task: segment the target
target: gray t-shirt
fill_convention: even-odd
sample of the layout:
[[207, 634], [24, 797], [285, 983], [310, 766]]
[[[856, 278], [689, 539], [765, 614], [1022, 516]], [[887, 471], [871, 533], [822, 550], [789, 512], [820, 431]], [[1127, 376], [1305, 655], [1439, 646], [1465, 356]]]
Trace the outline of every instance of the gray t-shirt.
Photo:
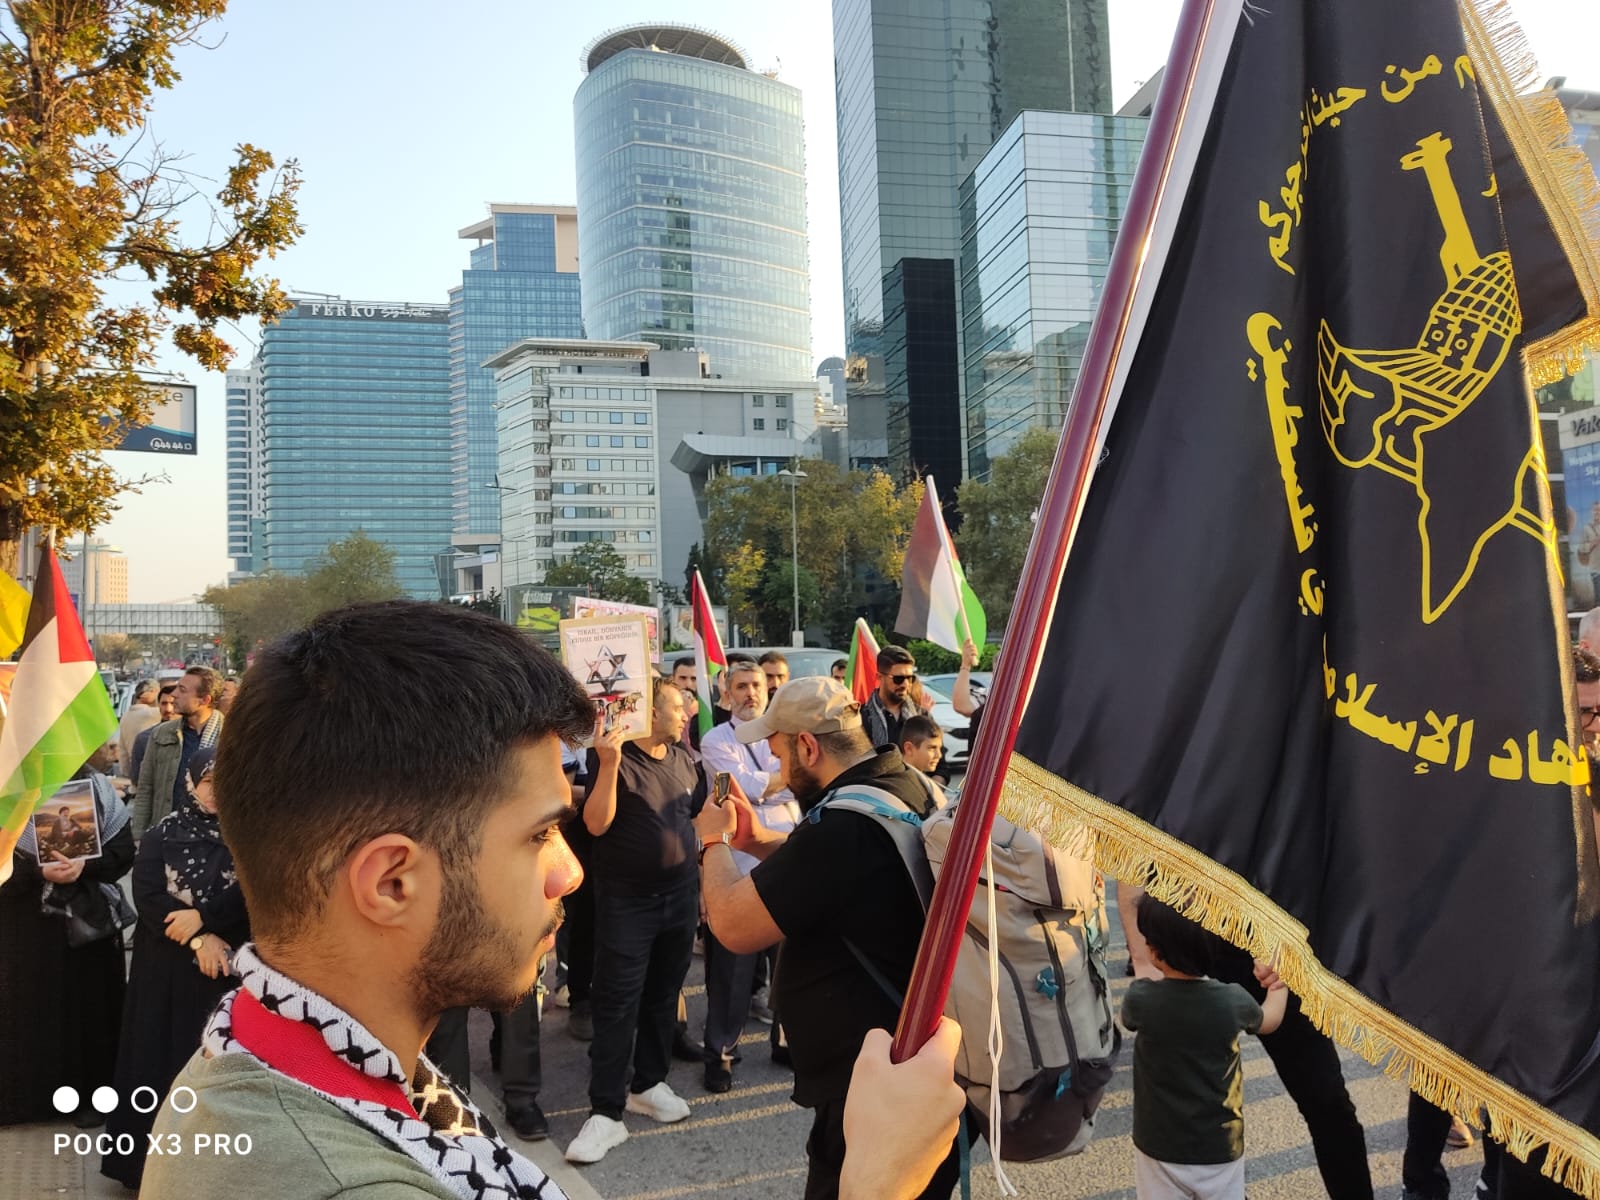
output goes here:
[[1240, 985], [1208, 979], [1136, 980], [1130, 984], [1123, 1003], [1122, 1024], [1135, 1033], [1133, 1142], [1137, 1148], [1152, 1159], [1175, 1164], [1224, 1164], [1243, 1157], [1242, 1081], [1239, 1032], [1257, 1032], [1264, 1016], [1261, 1007]]
[[[248, 1055], [230, 1054], [208, 1059], [198, 1051], [173, 1083], [194, 1089], [195, 1107], [183, 1115], [165, 1102], [156, 1116], [152, 1135], [163, 1152], [148, 1155], [140, 1195], [141, 1200], [173, 1200], [265, 1194], [292, 1200], [457, 1200], [449, 1191], [406, 1154], [309, 1089], [279, 1076]], [[240, 1134], [249, 1137], [248, 1153], [241, 1153]], [[218, 1152], [218, 1141], [229, 1138], [228, 1153]], [[196, 1135], [211, 1139], [197, 1148]]]

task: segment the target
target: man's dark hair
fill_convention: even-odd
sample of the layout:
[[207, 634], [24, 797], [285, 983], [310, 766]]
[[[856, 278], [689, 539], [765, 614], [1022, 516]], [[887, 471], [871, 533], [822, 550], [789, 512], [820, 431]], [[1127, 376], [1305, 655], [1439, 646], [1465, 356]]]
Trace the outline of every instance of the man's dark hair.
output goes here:
[[864, 728], [860, 726], [852, 728], [814, 735], [823, 753], [836, 760], [847, 762], [858, 760], [872, 753], [874, 748]]
[[900, 738], [901, 744], [910, 743], [919, 745], [937, 735], [943, 734], [940, 726], [929, 716], [920, 714], [909, 718], [902, 725]]
[[889, 644], [881, 648], [877, 656], [876, 664], [879, 671], [884, 672], [897, 665], [904, 664], [915, 666], [914, 656], [905, 648], [897, 645]]
[[775, 650], [770, 650], [760, 656], [759, 665], [765, 666], [770, 665], [781, 665], [785, 667], [789, 666], [786, 656]]
[[162, 685], [159, 689], [158, 695], [163, 695], [170, 696], [176, 691], [176, 680]]
[[196, 677], [200, 682], [199, 695], [206, 699], [213, 699], [220, 694], [222, 679], [221, 674], [212, 668], [204, 666], [191, 666], [185, 668], [184, 675]]
[[729, 666], [736, 662], [757, 663], [755, 657], [747, 653], [740, 651], [731, 651], [726, 654], [726, 661]]
[[697, 670], [697, 660], [692, 656], [683, 656], [674, 660], [672, 664], [672, 671], [674, 674], [680, 669]]
[[1201, 976], [1209, 974], [1212, 968], [1211, 938], [1202, 927], [1182, 915], [1175, 909], [1147, 894], [1139, 899], [1137, 911], [1137, 928], [1146, 941], [1172, 969], [1183, 974]]
[[261, 651], [232, 707], [214, 775], [224, 837], [233, 854], [256, 936], [289, 937], [317, 915], [328, 896], [338, 869], [358, 846], [385, 833], [401, 833], [436, 851], [447, 874], [467, 871], [478, 851], [484, 819], [503, 799], [509, 755], [521, 745], [551, 735], [571, 742], [593, 731], [594, 707], [582, 688], [557, 659], [506, 623], [461, 607], [407, 600], [355, 605], [324, 614]]
[[830, 671], [834, 669], [843, 668], [848, 669], [848, 659], [841, 658], [836, 660], [831, 664]]
[[1576, 681], [1580, 683], [1591, 683], [1600, 681], [1600, 658], [1583, 647], [1574, 647], [1573, 657]]

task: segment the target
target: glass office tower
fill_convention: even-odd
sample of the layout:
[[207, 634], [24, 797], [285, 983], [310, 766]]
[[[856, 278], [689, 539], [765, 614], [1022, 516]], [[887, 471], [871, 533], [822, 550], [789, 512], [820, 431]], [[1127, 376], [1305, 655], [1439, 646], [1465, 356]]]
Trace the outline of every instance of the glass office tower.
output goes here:
[[1024, 108], [1109, 113], [1112, 101], [1106, 0], [834, 0], [834, 37], [847, 352], [852, 394], [882, 395], [884, 401], [851, 413], [851, 447], [885, 440], [892, 471], [931, 470], [951, 494], [963, 468], [958, 262], [961, 245], [959, 189], [997, 138]]
[[576, 338], [584, 336], [577, 265], [577, 217], [572, 207], [491, 204], [489, 217], [460, 231], [460, 238], [477, 241], [460, 285], [449, 292], [452, 501], [453, 528], [458, 545], [495, 544], [499, 533], [499, 498], [493, 489], [497, 449], [494, 414], [494, 376], [480, 364], [508, 346], [528, 337]]
[[961, 267], [964, 363], [969, 475], [987, 480], [990, 463], [1031, 427], [1061, 429], [1148, 125], [1145, 118], [1026, 110], [1010, 125], [962, 187], [963, 233]]
[[428, 600], [440, 596], [434, 555], [451, 542], [449, 322], [445, 305], [348, 302], [333, 298], [303, 301], [262, 332], [259, 369], [262, 439], [261, 539], [254, 548], [256, 570], [306, 574], [328, 545], [360, 529], [395, 552], [395, 572], [408, 595]]
[[801, 97], [797, 89], [749, 68], [744, 53], [722, 38], [694, 28], [650, 25], [603, 35], [584, 52], [586, 76], [575, 95], [578, 225], [587, 336], [602, 340], [647, 340], [667, 350], [704, 350], [724, 377], [801, 381], [811, 377], [810, 318]]

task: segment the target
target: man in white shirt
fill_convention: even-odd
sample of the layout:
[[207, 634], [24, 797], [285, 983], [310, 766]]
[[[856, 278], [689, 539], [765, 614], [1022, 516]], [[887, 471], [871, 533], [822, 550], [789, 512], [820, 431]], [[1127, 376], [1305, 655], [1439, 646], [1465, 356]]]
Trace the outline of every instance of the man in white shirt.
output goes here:
[[[716, 774], [727, 771], [751, 801], [757, 817], [766, 828], [784, 833], [794, 828], [800, 817], [797, 803], [783, 782], [781, 765], [765, 740], [742, 746], [734, 734], [739, 725], [762, 716], [768, 701], [765, 671], [759, 663], [731, 662], [723, 678], [732, 715], [728, 722], [716, 726], [702, 738], [701, 755], [709, 792], [714, 796]], [[732, 1087], [732, 1061], [751, 1003], [754, 978], [760, 953], [736, 955], [721, 946], [707, 928], [705, 937], [707, 997], [705, 1088], [711, 1092], [727, 1092]], [[758, 860], [736, 851], [734, 858], [743, 874], [748, 874]]]

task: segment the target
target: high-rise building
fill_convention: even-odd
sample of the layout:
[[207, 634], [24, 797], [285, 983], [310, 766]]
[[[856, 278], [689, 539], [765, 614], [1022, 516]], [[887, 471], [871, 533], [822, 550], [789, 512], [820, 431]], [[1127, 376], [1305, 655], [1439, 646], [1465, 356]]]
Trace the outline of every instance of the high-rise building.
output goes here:
[[578, 338], [584, 336], [578, 272], [577, 212], [571, 207], [495, 203], [486, 218], [460, 231], [460, 238], [476, 241], [460, 285], [449, 292], [452, 500], [455, 543], [464, 547], [498, 544], [498, 508], [493, 491], [496, 454], [493, 375], [481, 365], [484, 360], [525, 337]]
[[962, 188], [963, 233], [961, 271], [968, 476], [987, 480], [990, 463], [1030, 428], [1062, 428], [1148, 124], [1145, 118], [1078, 113], [1023, 111], [990, 149]]
[[254, 573], [254, 540], [262, 514], [261, 497], [261, 415], [259, 381], [259, 361], [257, 357], [247, 368], [226, 372], [228, 555], [234, 560], [234, 570], [228, 575], [231, 583]]
[[961, 477], [963, 465], [958, 264], [961, 245], [959, 189], [994, 142], [1024, 108], [1106, 113], [1111, 109], [1109, 34], [1104, 0], [833, 0], [839, 170], [852, 459], [871, 459], [881, 443], [892, 471], [930, 470], [949, 488]]
[[702, 539], [705, 479], [713, 473], [773, 473], [803, 454], [814, 423], [815, 385], [811, 380], [783, 381], [733, 380], [719, 374], [705, 352], [661, 350], [648, 343], [529, 339], [490, 359], [498, 384], [499, 471], [504, 515], [504, 583], [514, 602], [519, 588], [541, 583], [548, 567], [587, 542], [610, 542], [631, 573], [644, 580], [682, 580], [691, 546]]
[[604, 34], [587, 48], [582, 61], [586, 75], [574, 98], [579, 232], [585, 332], [594, 339], [647, 341], [669, 350], [697, 349], [708, 353], [717, 371], [728, 378], [799, 380], [810, 376], [810, 313], [801, 96], [798, 90], [750, 67], [746, 55], [732, 43], [708, 32], [684, 26], [641, 25]]
[[128, 560], [120, 548], [99, 540], [67, 539], [61, 545], [62, 556], [60, 564], [67, 588], [74, 598], [81, 614], [88, 606], [123, 605], [128, 604]]
[[262, 423], [260, 539], [253, 547], [256, 570], [301, 574], [332, 544], [360, 529], [395, 552], [395, 571], [403, 588], [415, 598], [437, 598], [440, 592], [435, 557], [451, 543], [450, 380], [449, 320], [447, 306], [391, 302], [353, 302], [328, 298], [300, 301], [276, 323], [264, 327], [258, 366]]

